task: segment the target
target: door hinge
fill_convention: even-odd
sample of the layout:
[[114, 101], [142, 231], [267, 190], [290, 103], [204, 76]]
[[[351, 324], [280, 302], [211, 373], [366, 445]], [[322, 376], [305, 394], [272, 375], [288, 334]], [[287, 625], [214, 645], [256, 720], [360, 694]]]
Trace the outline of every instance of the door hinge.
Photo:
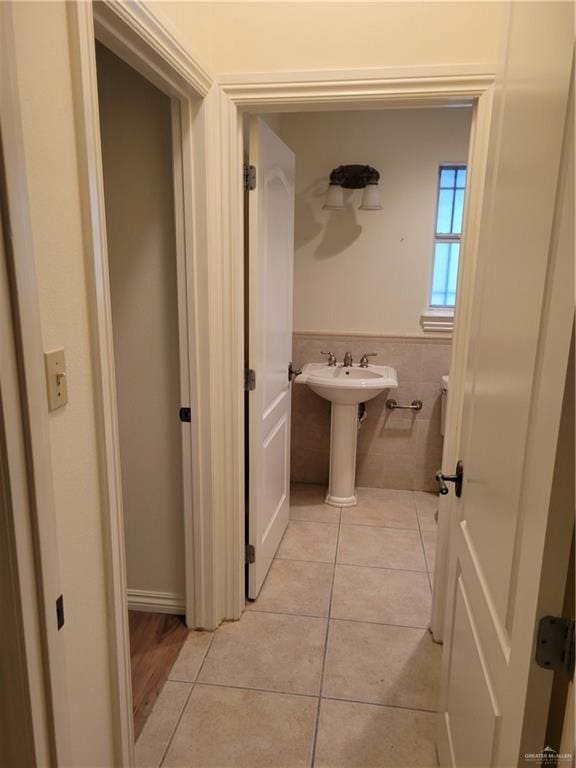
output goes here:
[[244, 391], [251, 391], [255, 390], [256, 386], [256, 372], [252, 369], [245, 369], [244, 380]]
[[536, 647], [536, 661], [538, 665], [546, 669], [560, 670], [565, 672], [571, 679], [574, 674], [574, 664], [575, 620], [553, 616], [544, 616], [539, 623]]
[[181, 422], [191, 422], [191, 409], [188, 407], [181, 407], [179, 411], [179, 415]]
[[244, 191], [252, 191], [256, 189], [256, 167], [253, 165], [249, 165], [245, 164], [243, 167], [243, 183]]
[[246, 547], [245, 557], [246, 561], [247, 564], [251, 564], [255, 563], [255, 549], [254, 545], [248, 544]]
[[56, 607], [57, 629], [60, 630], [63, 626], [65, 621], [64, 612], [64, 606], [63, 595], [60, 595], [56, 601]]

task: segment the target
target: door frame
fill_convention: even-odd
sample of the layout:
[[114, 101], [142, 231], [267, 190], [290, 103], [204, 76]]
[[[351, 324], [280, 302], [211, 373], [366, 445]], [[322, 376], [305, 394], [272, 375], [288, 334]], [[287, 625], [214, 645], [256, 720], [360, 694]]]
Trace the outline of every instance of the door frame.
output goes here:
[[[243, 382], [244, 297], [243, 290], [244, 228], [241, 171], [243, 159], [243, 114], [248, 113], [315, 111], [440, 106], [469, 103], [474, 106], [468, 163], [469, 171], [462, 244], [462, 265], [458, 280], [458, 296], [453, 333], [450, 392], [442, 467], [447, 472], [457, 461], [464, 390], [465, 363], [467, 355], [481, 208], [487, 173], [487, 153], [492, 115], [495, 65], [478, 64], [435, 67], [426, 66], [361, 70], [322, 70], [292, 73], [234, 75], [220, 76], [219, 121], [218, 130], [213, 130], [211, 142], [226, 158], [220, 169], [221, 207], [215, 234], [226, 247], [226, 267], [221, 274], [223, 295], [229, 300], [225, 327], [219, 341], [224, 351], [223, 357], [233, 366], [234, 376], [225, 380], [222, 407], [230, 417], [227, 422], [229, 457], [232, 463], [226, 491], [229, 502], [223, 510], [228, 552], [236, 552], [237, 562], [221, 576], [228, 579], [231, 618], [238, 618], [244, 605], [244, 475], [245, 457], [244, 394], [239, 382]], [[447, 567], [449, 502], [442, 501], [439, 521], [438, 552], [435, 568], [431, 627], [435, 639], [441, 642], [444, 622]]]
[[28, 691], [14, 691], [14, 706], [28, 709], [28, 722], [18, 736], [32, 739], [37, 764], [71, 765], [71, 755], [65, 635], [58, 630], [56, 619], [56, 600], [61, 594], [55, 502], [50, 443], [50, 428], [46, 400], [43, 343], [34, 248], [30, 219], [30, 209], [11, 3], [0, 3], [0, 205], [5, 241], [1, 280], [3, 299], [9, 295], [12, 329], [3, 324], [2, 345], [6, 344], [6, 366], [0, 373], [3, 429], [7, 457], [0, 457], [1, 471], [9, 481], [3, 495], [9, 494], [9, 508], [3, 511], [3, 522], [12, 539], [4, 541], [3, 555], [11, 557], [12, 574], [4, 586], [12, 596], [15, 611], [20, 614], [20, 626], [13, 625], [12, 649], [22, 665], [20, 681], [28, 684]]
[[97, 39], [170, 98], [172, 126], [181, 394], [192, 414], [192, 423], [182, 425], [185, 575], [185, 605], [176, 605], [172, 596], [166, 596], [166, 611], [185, 608], [187, 625], [212, 630], [221, 620], [212, 553], [214, 549], [212, 447], [209, 405], [213, 399], [210, 378], [202, 368], [209, 332], [209, 291], [206, 284], [206, 180], [205, 139], [207, 115], [206, 97], [212, 84], [211, 76], [188, 54], [165, 27], [142, 2], [121, 3], [107, 0], [67, 4], [71, 38], [83, 214], [96, 388], [97, 421], [108, 596], [111, 614], [109, 639], [113, 689], [112, 714], [116, 726], [118, 763], [127, 766], [134, 765], [134, 750], [127, 592], [118, 422], [100, 132], [95, 45]]

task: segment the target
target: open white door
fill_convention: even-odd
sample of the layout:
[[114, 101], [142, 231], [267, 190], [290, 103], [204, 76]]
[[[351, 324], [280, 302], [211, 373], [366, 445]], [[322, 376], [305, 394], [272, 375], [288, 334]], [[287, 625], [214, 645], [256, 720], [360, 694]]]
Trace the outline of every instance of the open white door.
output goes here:
[[[451, 490], [451, 541], [439, 724], [440, 766], [491, 768], [524, 765], [524, 754], [543, 750], [551, 675], [533, 662], [536, 626], [542, 615], [554, 609], [556, 593], [561, 604], [569, 553], [573, 508], [554, 502], [554, 469], [573, 318], [573, 157], [568, 104], [573, 50], [573, 5], [565, 3], [512, 3], [505, 64], [497, 83], [489, 162], [491, 171], [483, 207], [461, 437], [464, 478], [461, 499]], [[537, 678], [538, 697], [530, 695]], [[454, 473], [454, 467], [443, 467], [445, 473]]]
[[292, 311], [295, 159], [293, 153], [260, 117], [252, 117], [250, 123], [249, 155], [251, 164], [256, 167], [256, 186], [249, 196], [249, 257], [248, 298], [249, 314], [248, 365], [255, 373], [255, 387], [248, 395], [248, 467], [249, 471], [248, 526], [248, 544], [253, 548], [248, 567], [248, 597], [254, 599], [258, 594], [287, 525], [289, 514], [291, 390], [288, 371], [292, 350]]

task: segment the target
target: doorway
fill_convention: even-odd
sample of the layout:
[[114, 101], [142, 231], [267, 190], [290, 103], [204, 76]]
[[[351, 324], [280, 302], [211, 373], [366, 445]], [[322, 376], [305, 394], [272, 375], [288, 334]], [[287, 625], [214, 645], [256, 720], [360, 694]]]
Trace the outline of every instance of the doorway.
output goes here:
[[119, 433], [131, 657], [134, 732], [137, 739], [186, 637], [185, 518], [186, 512], [183, 483], [181, 366], [187, 366], [186, 354], [181, 362], [178, 296], [177, 223], [174, 195], [172, 109], [169, 97], [98, 41], [96, 53], [104, 190]]
[[[249, 497], [247, 610], [235, 632], [239, 649], [256, 631], [264, 638], [283, 622], [285, 668], [301, 675], [297, 660], [289, 656], [290, 638], [318, 677], [307, 681], [306, 693], [317, 695], [319, 711], [313, 762], [339, 765], [354, 747], [358, 763], [369, 764], [368, 751], [377, 745], [383, 755], [394, 748], [402, 765], [435, 763], [433, 727], [440, 677], [440, 648], [429, 635], [438, 494], [435, 476], [442, 463], [442, 377], [449, 373], [452, 334], [421, 329], [422, 315], [428, 319], [442, 297], [445, 319], [455, 303], [445, 256], [462, 234], [463, 202], [472, 109], [467, 105], [460, 109], [422, 108], [249, 116], [249, 164], [254, 166], [248, 199], [248, 367], [255, 371], [255, 389], [248, 393]], [[333, 487], [348, 470], [338, 468], [337, 408], [344, 407], [352, 418], [351, 489], [346, 494]], [[383, 733], [390, 718], [398, 733], [413, 732], [411, 745], [382, 735], [360, 742], [336, 724], [355, 718], [358, 730]], [[341, 187], [332, 180], [366, 167], [379, 184]], [[373, 393], [368, 382], [389, 367], [395, 383]], [[357, 401], [351, 387], [337, 392], [331, 382], [348, 377], [361, 387]], [[290, 681], [277, 674], [267, 681], [267, 687], [290, 693]], [[443, 294], [439, 296], [436, 272], [443, 270]], [[312, 379], [324, 375], [330, 383], [320, 386]], [[392, 396], [404, 409], [389, 408]], [[268, 641], [268, 655], [279, 651]], [[378, 718], [374, 706], [387, 708]]]
[[[247, 367], [254, 371], [255, 389], [248, 393], [249, 498], [248, 507], [248, 598], [256, 598], [284, 532], [288, 529], [279, 556], [289, 551], [298, 559], [317, 547], [307, 539], [330, 530], [315, 523], [339, 523], [340, 506], [345, 525], [363, 524], [362, 533], [373, 539], [380, 527], [412, 530], [398, 546], [416, 550], [409, 566], [433, 574], [439, 500], [436, 474], [441, 467], [458, 268], [467, 182], [472, 104], [461, 104], [457, 109], [439, 106], [253, 115], [244, 119], [245, 152], [252, 169], [252, 191], [248, 191]], [[335, 413], [341, 402], [311, 385], [311, 374], [378, 375], [389, 366], [393, 377], [383, 390], [368, 391], [365, 386], [351, 407], [352, 442], [349, 459], [352, 484], [348, 493], [332, 490], [332, 479], [347, 474], [347, 467], [336, 466]], [[314, 510], [296, 509], [289, 499], [289, 480], [299, 495], [308, 488], [312, 492]], [[361, 177], [335, 184], [338, 174], [357, 172], [369, 168], [374, 184], [362, 183]], [[384, 505], [399, 508], [379, 515], [366, 508]]]

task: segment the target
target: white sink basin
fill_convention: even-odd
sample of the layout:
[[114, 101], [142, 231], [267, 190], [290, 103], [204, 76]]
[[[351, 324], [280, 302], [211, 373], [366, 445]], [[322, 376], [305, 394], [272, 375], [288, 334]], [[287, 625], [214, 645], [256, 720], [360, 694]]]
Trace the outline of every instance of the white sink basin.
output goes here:
[[353, 405], [365, 402], [375, 397], [385, 390], [398, 387], [397, 375], [395, 369], [387, 366], [370, 365], [366, 368], [337, 366], [333, 367], [320, 363], [308, 363], [303, 368], [302, 375], [295, 380], [299, 383], [306, 384], [317, 394], [331, 402], [346, 405]]
[[337, 366], [333, 367], [319, 363], [311, 363], [304, 365], [302, 373], [295, 381], [300, 384], [305, 384], [316, 393], [332, 403], [330, 471], [329, 488], [325, 503], [340, 507], [348, 507], [357, 505], [357, 497], [355, 489], [356, 455], [358, 424], [358, 405], [375, 397], [384, 391], [398, 386], [396, 370], [387, 366], [370, 365], [366, 368]]

